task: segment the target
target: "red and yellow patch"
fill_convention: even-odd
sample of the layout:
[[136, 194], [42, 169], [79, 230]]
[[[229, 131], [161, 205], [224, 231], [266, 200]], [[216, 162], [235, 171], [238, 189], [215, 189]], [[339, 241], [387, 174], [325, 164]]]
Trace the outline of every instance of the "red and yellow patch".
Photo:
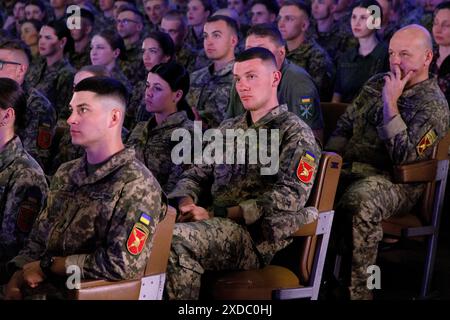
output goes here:
[[437, 137], [436, 133], [434, 129], [431, 129], [425, 134], [419, 142], [416, 147], [416, 150], [419, 156], [423, 154], [428, 147], [432, 146], [437, 139]]
[[48, 126], [42, 125], [43, 126], [39, 126], [38, 133], [38, 142], [37, 140], [38, 146], [42, 149], [48, 149], [51, 145], [52, 140], [52, 136], [50, 128]]
[[300, 181], [304, 183], [310, 183], [314, 174], [315, 169], [315, 165], [308, 157], [304, 156], [300, 159], [300, 161], [297, 168], [297, 176]]
[[145, 245], [149, 232], [148, 228], [144, 225], [140, 223], [136, 223], [131, 231], [127, 241], [127, 249], [130, 254], [135, 255], [139, 255], [142, 251]]

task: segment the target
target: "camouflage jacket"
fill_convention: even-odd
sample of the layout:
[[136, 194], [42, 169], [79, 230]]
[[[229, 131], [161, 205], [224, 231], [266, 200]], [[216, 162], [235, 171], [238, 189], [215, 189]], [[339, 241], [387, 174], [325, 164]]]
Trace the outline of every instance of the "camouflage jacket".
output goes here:
[[[320, 105], [320, 101], [316, 86], [308, 73], [301, 67], [285, 59], [281, 68], [282, 78], [277, 90], [278, 101], [283, 104], [287, 104], [289, 110], [297, 115], [314, 130], [318, 130], [323, 128], [323, 120]], [[245, 111], [235, 86], [234, 80], [230, 95], [230, 101], [227, 110], [227, 118], [235, 117], [244, 113]]]
[[72, 96], [73, 86], [73, 81], [75, 70], [66, 59], [57, 62], [48, 68], [45, 59], [40, 59], [37, 63], [30, 68], [26, 77], [26, 82], [28, 86], [40, 90], [48, 99], [53, 105], [57, 113], [58, 119], [65, 120], [70, 116], [68, 105]]
[[115, 280], [136, 278], [143, 273], [152, 247], [152, 239], [157, 223], [165, 216], [166, 206], [159, 184], [147, 168], [135, 158], [134, 150], [124, 149], [114, 155], [88, 176], [86, 156], [62, 165], [51, 181], [46, 207], [39, 216], [25, 247], [11, 262], [20, 268], [26, 263], [38, 259], [43, 253], [66, 257], [66, 268], [72, 265], [80, 267], [82, 278], [106, 279]]
[[184, 66], [189, 73], [190, 71], [190, 73], [194, 71], [195, 63], [196, 61], [197, 51], [191, 48], [188, 44], [184, 43], [183, 42], [183, 46], [177, 50], [176, 49], [175, 57], [176, 61], [180, 64]]
[[[234, 158], [231, 165], [221, 158], [222, 164], [197, 164], [185, 172], [173, 191], [169, 194], [169, 198], [175, 198], [191, 196], [197, 204], [201, 192], [211, 184], [211, 192], [213, 200], [213, 206], [224, 207], [241, 206], [245, 223], [250, 233], [265, 261], [269, 263], [276, 251], [289, 243], [287, 238], [302, 225], [309, 222], [316, 216], [317, 212], [315, 208], [304, 208], [310, 193], [321, 154], [321, 150], [315, 139], [311, 129], [293, 113], [287, 111], [287, 105], [281, 105], [273, 109], [255, 123], [252, 123], [249, 111], [238, 117], [224, 121], [219, 128], [225, 137], [227, 129], [239, 129], [244, 135], [251, 131], [258, 132], [260, 141], [245, 140], [245, 164], [238, 164], [236, 154], [244, 151], [235, 149], [239, 139], [227, 139], [224, 155], [227, 159], [231, 153]], [[264, 148], [278, 151], [279, 157], [270, 165], [263, 165], [261, 161], [251, 161], [251, 156], [264, 152]], [[261, 170], [275, 164], [279, 169], [274, 173], [263, 174]]]
[[50, 148], [54, 137], [57, 120], [56, 112], [51, 103], [41, 92], [35, 89], [25, 89], [27, 93], [27, 108], [25, 118], [25, 127], [18, 130], [17, 133], [20, 137], [26, 150], [35, 158], [44, 170], [46, 169], [51, 159]]
[[142, 81], [146, 79], [146, 70], [144, 66], [142, 58], [141, 47], [142, 41], [138, 41], [131, 46], [132, 47], [127, 48], [125, 54], [127, 60], [120, 60], [120, 68], [125, 76], [127, 77], [130, 83], [134, 86], [137, 82]]
[[80, 70], [83, 66], [91, 65], [90, 54], [90, 46], [88, 45], [83, 51], [79, 53], [74, 51], [70, 52], [68, 56], [70, 63], [76, 70]]
[[344, 167], [349, 174], [367, 176], [377, 174], [388, 174], [393, 165], [409, 163], [428, 158], [435, 144], [439, 140], [447, 133], [449, 126], [449, 108], [444, 96], [440, 90], [435, 79], [428, 79], [404, 90], [397, 103], [400, 114], [396, 116], [387, 124], [383, 124], [383, 108], [382, 91], [384, 84], [383, 74], [378, 74], [370, 79], [362, 89], [360, 93], [339, 120], [336, 128], [324, 149], [335, 151], [343, 155]]
[[44, 205], [48, 190], [47, 184], [44, 173], [37, 163], [25, 150], [19, 138], [17, 136], [8, 142], [0, 153], [0, 262], [4, 263], [14, 257], [22, 248], [36, 218]]
[[333, 90], [333, 85], [335, 73], [335, 68], [327, 52], [313, 40], [305, 40], [299, 47], [294, 50], [287, 52], [286, 56], [289, 60], [305, 69], [311, 76], [318, 89], [321, 101], [331, 101], [331, 98]]
[[219, 126], [219, 125], [225, 118], [230, 96], [230, 91], [233, 81], [233, 70], [234, 60], [226, 65], [221, 70], [215, 71], [213, 64], [197, 71], [191, 74], [190, 83], [190, 90], [186, 97], [188, 104], [192, 107], [196, 108], [202, 120], [208, 128], [214, 128]]
[[334, 22], [329, 32], [320, 32], [315, 28], [311, 35], [316, 42], [323, 48], [325, 49], [335, 65], [336, 65], [339, 60], [340, 56], [345, 52], [351, 48], [355, 47], [358, 43], [357, 39], [354, 38], [351, 32], [349, 33], [347, 29], [338, 24], [339, 23]]
[[174, 187], [186, 167], [182, 165], [177, 165], [173, 163], [171, 156], [172, 149], [179, 142], [171, 140], [172, 134], [174, 130], [183, 128], [187, 130], [192, 136], [193, 132], [193, 122], [188, 119], [185, 110], [171, 114], [165, 121], [158, 125], [153, 116], [149, 121], [138, 123], [130, 135], [128, 139], [127, 145], [135, 149], [137, 158], [144, 163], [156, 178], [165, 192], [169, 193]]
[[189, 45], [192, 48], [197, 51], [203, 49], [203, 32], [198, 38], [194, 31], [193, 27], [189, 26], [188, 29], [188, 31], [183, 42]]

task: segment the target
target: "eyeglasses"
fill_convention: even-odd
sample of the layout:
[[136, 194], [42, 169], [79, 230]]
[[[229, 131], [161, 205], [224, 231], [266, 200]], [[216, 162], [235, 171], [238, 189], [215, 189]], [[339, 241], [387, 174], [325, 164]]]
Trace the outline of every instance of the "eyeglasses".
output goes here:
[[119, 24], [127, 25], [132, 22], [133, 23], [139, 23], [139, 22], [134, 20], [128, 19], [118, 19], [117, 18], [116, 23]]
[[6, 64], [21, 65], [21, 63], [14, 62], [10, 61], [6, 61], [0, 60], [0, 70], [2, 70], [4, 65]]

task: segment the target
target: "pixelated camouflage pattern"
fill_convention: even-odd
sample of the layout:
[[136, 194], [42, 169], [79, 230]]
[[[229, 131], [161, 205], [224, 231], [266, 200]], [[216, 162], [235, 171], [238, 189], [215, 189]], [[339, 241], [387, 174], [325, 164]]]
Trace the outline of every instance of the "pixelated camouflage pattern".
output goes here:
[[[353, 260], [350, 292], [352, 299], [371, 299], [371, 294], [366, 285], [368, 275], [366, 271], [369, 265], [374, 264], [377, 254], [377, 246], [382, 237], [381, 220], [390, 216], [406, 212], [417, 202], [424, 188], [423, 184], [394, 184], [391, 180], [390, 172], [393, 165], [411, 163], [428, 158], [433, 148], [429, 146], [424, 152], [418, 152], [417, 147], [420, 141], [431, 129], [438, 135], [434, 145], [447, 133], [449, 126], [449, 108], [444, 96], [439, 89], [435, 79], [428, 79], [406, 89], [397, 102], [400, 114], [392, 119], [388, 124], [383, 125], [383, 112], [382, 89], [384, 85], [383, 74], [378, 74], [368, 81], [361, 92], [338, 121], [337, 126], [325, 148], [342, 154], [344, 162], [339, 190], [344, 191], [336, 209], [335, 226], [352, 222], [353, 244]], [[344, 190], [342, 181], [350, 186]], [[345, 226], [337, 227], [345, 231]]]
[[159, 126], [153, 116], [146, 122], [139, 122], [128, 138], [127, 145], [134, 148], [136, 153], [136, 157], [145, 164], [159, 182], [164, 192], [169, 193], [175, 186], [184, 170], [190, 166], [186, 165], [178, 165], [174, 164], [171, 158], [171, 153], [174, 146], [180, 142], [176, 141], [171, 141], [173, 131], [180, 128], [184, 128], [193, 135], [193, 122], [188, 119], [185, 111], [179, 111], [168, 116]]
[[[280, 70], [282, 74], [281, 81], [277, 90], [278, 101], [282, 104], [287, 104], [288, 110], [294, 113], [299, 117], [314, 130], [323, 129], [323, 121], [318, 91], [310, 75], [301, 67], [285, 59]], [[233, 81], [226, 117], [230, 118], [238, 116], [244, 113], [245, 111], [235, 86], [235, 82]], [[310, 98], [312, 102], [309, 110], [303, 109], [302, 98]]]
[[213, 64], [192, 73], [190, 79], [190, 90], [186, 97], [188, 103], [191, 107], [196, 108], [204, 124], [209, 128], [217, 128], [225, 118], [233, 80], [233, 72], [232, 72], [234, 61], [232, 61], [216, 72]]
[[334, 21], [329, 32], [319, 32], [315, 27], [311, 33], [311, 37], [324, 49], [325, 49], [335, 65], [337, 64], [341, 55], [348, 50], [356, 46], [358, 43], [357, 39], [353, 37], [352, 33], [347, 31], [349, 30]]
[[194, 31], [192, 26], [189, 26], [188, 29], [187, 33], [184, 39], [184, 43], [185, 43], [195, 50], [198, 51], [202, 49], [203, 49], [203, 33], [199, 36], [201, 37], [197, 37]]
[[196, 59], [197, 51], [193, 49], [187, 44], [184, 42], [182, 46], [179, 50], [176, 51], [175, 55], [175, 59], [179, 64], [183, 65], [186, 69], [190, 73], [194, 71], [195, 63]]
[[25, 150], [21, 142], [19, 137], [16, 136], [6, 144], [4, 148], [0, 153], [0, 264], [5, 263], [15, 256], [22, 248], [28, 236], [34, 221], [43, 207], [48, 190], [47, 184], [44, 173], [38, 164]]
[[50, 149], [54, 134], [57, 121], [57, 117], [56, 112], [51, 103], [41, 92], [35, 89], [27, 89], [25, 86], [25, 90], [27, 93], [27, 108], [25, 116], [25, 126], [16, 132], [21, 139], [25, 148], [41, 166], [45, 171], [51, 159]]
[[52, 103], [57, 114], [58, 120], [64, 120], [68, 118], [69, 114], [69, 110], [68, 106], [73, 93], [73, 82], [75, 70], [66, 59], [57, 62], [50, 67], [47, 67], [46, 61], [42, 58], [34, 65], [31, 64], [26, 76], [26, 82], [28, 86], [40, 90], [48, 99]]
[[68, 59], [70, 63], [76, 70], [80, 70], [82, 67], [86, 66], [91, 65], [90, 54], [90, 47], [88, 44], [85, 49], [81, 52], [77, 52], [73, 51], [69, 53], [68, 58]]
[[321, 101], [330, 101], [332, 96], [335, 71], [334, 65], [330, 57], [326, 51], [316, 43], [312, 38], [304, 41], [299, 47], [294, 50], [287, 52], [286, 57], [292, 62], [303, 68], [309, 73], [317, 87], [319, 92]]
[[[261, 264], [269, 263], [276, 252], [290, 243], [290, 235], [302, 225], [311, 221], [318, 216], [315, 208], [305, 206], [313, 184], [301, 182], [296, 173], [301, 159], [307, 151], [315, 156], [313, 165], [316, 169], [320, 159], [321, 151], [310, 128], [295, 115], [287, 111], [287, 105], [281, 105], [273, 109], [254, 124], [250, 124], [250, 113], [224, 121], [219, 128], [224, 135], [226, 129], [268, 129], [268, 140], [271, 134], [271, 129], [279, 129], [279, 171], [273, 175], [261, 175], [262, 164], [249, 164], [249, 148], [254, 152], [260, 148], [260, 144], [250, 146], [246, 140], [246, 164], [195, 165], [185, 172], [173, 191], [169, 195], [169, 199], [190, 196], [196, 203], [204, 190], [212, 181], [211, 192], [214, 206], [225, 207], [241, 206], [246, 225], [244, 230], [235, 222], [216, 217], [209, 220], [196, 223], [177, 224], [175, 231], [175, 239], [173, 243], [166, 289], [171, 299], [179, 298], [192, 299], [198, 298], [198, 287], [203, 270], [245, 269], [258, 267], [257, 255]], [[197, 227], [200, 230], [209, 229], [199, 239]], [[199, 252], [190, 253], [190, 248], [199, 246]], [[217, 262], [210, 262], [212, 254]], [[230, 142], [235, 147], [236, 139]], [[251, 241], [245, 234], [250, 233]]]
[[126, 60], [120, 60], [120, 68], [124, 74], [133, 86], [137, 83], [146, 79], [146, 70], [142, 58], [142, 54], [141, 49], [142, 41], [138, 41], [127, 48], [125, 52]]
[[[152, 246], [152, 239], [157, 223], [164, 217], [167, 207], [159, 184], [147, 168], [135, 158], [134, 150], [124, 149], [114, 155], [88, 176], [86, 156], [62, 165], [51, 181], [46, 207], [41, 213], [25, 247], [11, 262], [20, 268], [26, 263], [38, 259], [43, 253], [66, 257], [66, 266], [75, 265], [80, 266], [82, 278], [118, 280], [135, 278], [143, 274]], [[135, 224], [139, 222], [143, 213], [150, 217], [148, 225], [144, 226], [148, 232], [148, 237], [144, 248], [140, 254], [132, 255], [127, 248], [127, 241]]]

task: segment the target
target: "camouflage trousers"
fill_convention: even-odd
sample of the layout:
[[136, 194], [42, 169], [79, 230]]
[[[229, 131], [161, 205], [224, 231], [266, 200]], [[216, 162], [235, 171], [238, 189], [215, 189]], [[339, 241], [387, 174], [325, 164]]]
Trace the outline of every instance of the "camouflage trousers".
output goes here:
[[208, 220], [186, 223], [176, 223], [174, 230], [165, 286], [166, 296], [170, 299], [180, 299], [191, 300], [199, 298], [202, 274], [206, 271], [233, 270], [245, 270], [259, 268], [260, 262], [249, 233], [245, 228], [229, 219], [221, 218], [213, 218]]
[[389, 180], [386, 176], [376, 175], [358, 180], [350, 184], [341, 196], [336, 208], [336, 223], [346, 222], [352, 226], [351, 237], [352, 235], [352, 265], [351, 274], [350, 295], [352, 299], [372, 299], [372, 293], [367, 286], [367, 280], [369, 276], [367, 272], [368, 266], [375, 264], [378, 251], [378, 243], [382, 240], [383, 234], [381, 222], [384, 219], [410, 211], [417, 202], [421, 195], [424, 189], [424, 185], [420, 184], [395, 184]]

